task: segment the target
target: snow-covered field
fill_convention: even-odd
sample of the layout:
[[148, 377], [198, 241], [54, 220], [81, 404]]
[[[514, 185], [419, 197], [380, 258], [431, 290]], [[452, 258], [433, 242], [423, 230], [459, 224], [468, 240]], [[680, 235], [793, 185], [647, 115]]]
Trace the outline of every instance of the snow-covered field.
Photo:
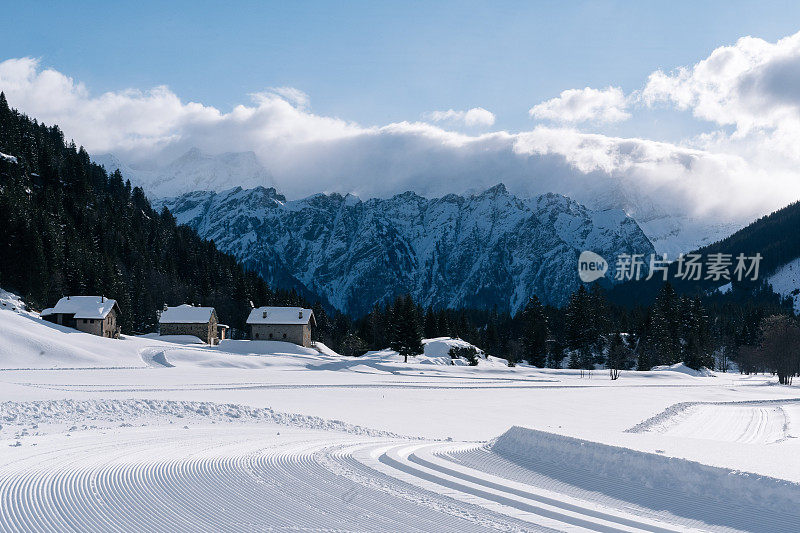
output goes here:
[[0, 531], [58, 530], [193, 531], [309, 530], [320, 531], [643, 531], [795, 531], [800, 515], [800, 394], [796, 387], [777, 386], [771, 376], [693, 375], [678, 367], [646, 372], [625, 372], [613, 383], [603, 371], [542, 370], [523, 366], [508, 368], [500, 359], [481, 359], [477, 367], [449, 364], [448, 339], [427, 341], [426, 354], [406, 364], [395, 354], [385, 350], [354, 359], [279, 342], [226, 341], [213, 348], [188, 338], [128, 337], [118, 340], [95, 337], [41, 321], [35, 314], [22, 312], [7, 293], [0, 298]]

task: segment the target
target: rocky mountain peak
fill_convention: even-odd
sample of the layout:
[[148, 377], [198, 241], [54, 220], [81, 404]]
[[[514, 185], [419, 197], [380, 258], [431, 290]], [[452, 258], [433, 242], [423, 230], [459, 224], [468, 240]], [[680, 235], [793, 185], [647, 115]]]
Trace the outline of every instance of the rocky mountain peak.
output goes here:
[[561, 305], [578, 286], [577, 255], [588, 249], [608, 258], [610, 265], [618, 253], [653, 253], [653, 246], [636, 223], [622, 212], [592, 211], [564, 196], [551, 194], [530, 198], [517, 198], [501, 184], [479, 194], [467, 196], [452, 195], [428, 199], [409, 191], [386, 199], [376, 198], [363, 201], [352, 195], [319, 194], [300, 200], [288, 201], [273, 188], [237, 189], [220, 193], [187, 194], [159, 202], [170, 209], [179, 221], [195, 228], [199, 233], [259, 271], [270, 281], [293, 279], [311, 291], [325, 297], [333, 306], [357, 316], [366, 313], [372, 306], [409, 291], [423, 306], [498, 308], [518, 311], [534, 293], [546, 303]]

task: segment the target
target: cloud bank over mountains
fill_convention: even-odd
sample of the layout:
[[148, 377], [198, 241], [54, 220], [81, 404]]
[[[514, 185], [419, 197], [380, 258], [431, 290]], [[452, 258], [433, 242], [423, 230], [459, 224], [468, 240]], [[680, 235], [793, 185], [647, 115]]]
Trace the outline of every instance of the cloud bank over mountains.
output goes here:
[[[29, 57], [0, 62], [0, 85], [11, 105], [48, 124], [59, 123], [66, 135], [96, 154], [112, 152], [124, 161], [147, 169], [166, 164], [194, 146], [209, 154], [253, 151], [280, 190], [293, 199], [318, 192], [351, 192], [363, 197], [386, 196], [410, 189], [427, 196], [481, 190], [502, 181], [517, 195], [559, 192], [594, 207], [604, 203], [626, 207], [632, 214], [646, 217], [659, 210], [679, 212], [687, 216], [747, 220], [800, 198], [800, 152], [796, 147], [800, 132], [800, 33], [771, 43], [750, 36], [716, 50], [698, 64], [652, 73], [638, 90], [625, 94], [619, 87], [566, 89], [559, 96], [532, 106], [530, 114], [535, 121], [527, 132], [484, 131], [495, 123], [494, 113], [482, 108], [438, 111], [422, 115], [424, 119], [368, 127], [342, 118], [314, 114], [309, 96], [291, 87], [272, 88], [249, 96], [251, 100], [226, 112], [197, 102], [185, 102], [166, 86], [93, 94], [84, 84]], [[706, 132], [677, 144], [643, 138], [624, 138], [598, 133], [598, 124], [621, 122], [653, 108], [690, 114], [707, 126]]]

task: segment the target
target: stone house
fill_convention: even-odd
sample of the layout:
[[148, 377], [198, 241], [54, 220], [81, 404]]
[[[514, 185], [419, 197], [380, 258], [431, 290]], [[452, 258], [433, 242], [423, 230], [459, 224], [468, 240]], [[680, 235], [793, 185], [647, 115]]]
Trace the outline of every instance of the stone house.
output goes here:
[[120, 330], [118, 323], [118, 318], [121, 313], [117, 304], [116, 300], [106, 298], [102, 296], [67, 296], [60, 299], [54, 307], [45, 309], [40, 313], [42, 318], [50, 322], [76, 329], [80, 331], [108, 338], [119, 338]]
[[247, 324], [250, 332], [250, 340], [271, 340], [291, 342], [304, 347], [311, 347], [312, 343], [311, 336], [312, 327], [317, 327], [312, 310], [299, 307], [260, 307], [252, 310], [247, 320]]
[[194, 336], [211, 345], [218, 344], [220, 336], [217, 316], [214, 307], [196, 307], [189, 304], [185, 304], [174, 307], [166, 307], [161, 313], [159, 319], [159, 335], [187, 335]]

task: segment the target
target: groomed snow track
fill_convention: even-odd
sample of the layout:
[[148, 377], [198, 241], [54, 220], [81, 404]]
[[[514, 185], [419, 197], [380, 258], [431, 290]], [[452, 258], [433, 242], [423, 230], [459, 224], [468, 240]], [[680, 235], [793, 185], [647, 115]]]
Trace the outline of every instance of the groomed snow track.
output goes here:
[[788, 432], [791, 420], [800, 412], [800, 398], [788, 398], [790, 399], [741, 401], [735, 402], [684, 402], [673, 405], [627, 430], [630, 433], [661, 433], [667, 435], [733, 442], [768, 444], [779, 442], [791, 436]]
[[687, 531], [693, 523], [685, 521], [671, 525], [656, 513], [638, 515], [620, 507], [598, 503], [597, 498], [580, 499], [571, 494], [500, 477], [489, 460], [487, 469], [466, 467], [463, 458], [494, 454], [484, 448], [464, 449], [464, 445], [420, 443], [352, 436], [309, 435], [308, 431], [244, 428], [220, 433], [217, 428], [126, 428], [106, 443], [95, 434], [58, 436], [46, 447], [17, 461], [4, 462], [0, 467], [0, 531], [244, 531], [263, 530], [460, 532], [465, 531]]
[[[21, 437], [21, 443], [0, 440], [0, 531], [375, 531], [408, 532], [529, 531], [671, 532], [686, 531], [781, 531], [793, 526], [798, 518], [742, 505], [741, 501], [722, 502], [690, 496], [674, 487], [645, 486], [624, 478], [609, 478], [573, 459], [573, 468], [552, 456], [557, 447], [567, 456], [580, 449], [595, 461], [604, 446], [515, 427], [491, 444], [422, 441], [369, 432], [356, 426], [250, 410], [250, 416], [259, 421], [225, 422], [215, 415], [211, 404], [189, 402], [144, 403], [155, 412], [169, 411], [171, 417], [206, 410], [211, 414], [181, 418], [177, 425], [150, 415], [151, 423], [136, 427], [101, 427]], [[141, 411], [142, 403], [40, 403], [5, 405], [5, 416], [30, 427], [31, 413], [69, 406], [98, 415], [135, 407]], [[219, 406], [219, 412], [230, 412], [231, 405]]]
[[99, 444], [95, 435], [63, 437], [53, 449], [2, 465], [0, 477], [0, 531], [246, 531], [263, 530], [286, 531], [418, 531], [455, 532], [497, 529], [507, 531], [544, 530], [531, 524], [407, 484], [353, 459], [353, 452], [370, 450], [385, 443], [353, 437], [333, 438], [288, 430], [279, 436], [275, 430], [240, 429], [238, 436], [216, 434], [216, 430], [201, 430], [176, 442], [176, 429], [127, 428], [109, 444]]

